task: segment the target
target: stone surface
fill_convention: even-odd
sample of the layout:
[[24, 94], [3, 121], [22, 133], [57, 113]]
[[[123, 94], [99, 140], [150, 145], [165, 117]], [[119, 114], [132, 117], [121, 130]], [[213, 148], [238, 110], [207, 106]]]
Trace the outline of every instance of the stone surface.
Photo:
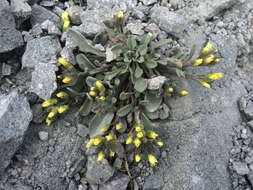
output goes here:
[[88, 156], [87, 168], [86, 177], [89, 183], [92, 184], [103, 184], [105, 183], [113, 176], [114, 172], [114, 168], [113, 168], [109, 165], [108, 161], [104, 159], [100, 162], [98, 164], [97, 159], [97, 155], [93, 155], [95, 156]]
[[6, 1], [8, 0], [1, 0], [0, 3], [0, 53], [2, 53], [10, 51], [14, 49], [23, 45], [23, 41], [21, 33], [15, 29], [15, 21], [13, 15], [11, 14], [11, 10], [8, 2]]
[[32, 7], [32, 13], [30, 21], [31, 21], [32, 26], [34, 26], [36, 24], [40, 24], [47, 20], [49, 20], [53, 22], [58, 26], [60, 26], [61, 22], [60, 17], [55, 14], [47, 9], [43, 7], [36, 4], [33, 6]]
[[78, 124], [77, 127], [77, 131], [78, 135], [82, 137], [86, 137], [89, 133], [89, 129], [84, 125], [82, 124]]
[[166, 77], [162, 76], [157, 76], [159, 77], [155, 77], [151, 79], [148, 79], [148, 89], [151, 90], [156, 90], [162, 87], [165, 81], [167, 80]]
[[186, 30], [189, 24], [189, 21], [182, 15], [174, 12], [168, 11], [170, 10], [166, 7], [156, 7], [158, 8], [153, 8], [151, 16], [151, 21], [157, 24], [161, 29], [170, 34], [176, 37], [180, 37], [184, 31], [185, 30]]
[[158, 190], [162, 189], [162, 188], [164, 184], [164, 182], [162, 174], [160, 173], [161, 174], [157, 174], [149, 176], [145, 181], [143, 188], [143, 190]]
[[104, 184], [100, 185], [99, 188], [99, 189], [106, 190], [126, 190], [129, 182], [130, 180], [128, 175], [120, 173], [116, 173], [116, 175], [110, 180]]
[[82, 24], [81, 23], [81, 19], [80, 16], [83, 11], [81, 7], [77, 6], [72, 6], [68, 8], [67, 11], [69, 15], [71, 22], [72, 23], [78, 25]]
[[111, 11], [115, 6], [119, 6], [121, 9], [127, 7], [129, 9], [134, 9], [137, 4], [137, 0], [87, 0], [88, 9], [103, 9]]
[[245, 114], [248, 119], [251, 120], [253, 119], [253, 102], [249, 102], [246, 107], [244, 111]]
[[134, 22], [136, 23], [128, 23], [126, 26], [126, 30], [128, 30], [133, 34], [138, 35], [142, 35], [144, 34], [143, 27], [142, 23], [138, 22]]
[[22, 24], [22, 22], [28, 19], [31, 15], [32, 10], [30, 6], [26, 1], [27, 0], [11, 0], [11, 11], [15, 17], [18, 25]]
[[197, 82], [191, 81], [182, 81], [182, 84], [178, 86], [189, 91], [189, 95], [179, 98], [173, 98], [168, 101], [168, 105], [170, 108], [170, 121], [160, 129], [164, 136], [165, 148], [168, 150], [167, 155], [167, 161], [170, 165], [162, 164], [159, 168], [159, 172], [164, 172], [164, 184], [162, 189], [167, 190], [192, 190], [190, 189], [207, 190], [220, 189], [227, 190], [231, 190], [231, 184], [229, 174], [227, 170], [227, 165], [229, 157], [229, 152], [232, 146], [231, 136], [233, 132], [233, 127], [239, 124], [241, 120], [237, 105], [237, 100], [246, 93], [244, 86], [240, 83], [237, 75], [233, 73], [233, 69], [236, 63], [237, 51], [236, 43], [234, 39], [216, 35], [211, 35], [210, 40], [214, 43], [214, 48], [219, 48], [221, 58], [221, 63], [211, 68], [205, 68], [201, 67], [189, 69], [189, 72], [196, 73], [217, 72], [223, 72], [224, 75], [223, 79], [216, 81], [212, 84], [212, 89], [207, 89], [202, 87]]
[[156, 1], [158, 0], [142, 0], [140, 1], [144, 3], [142, 4], [149, 6], [147, 5], [151, 5], [158, 2]]
[[44, 21], [41, 25], [41, 27], [42, 29], [47, 31], [49, 33], [47, 34], [58, 35], [60, 36], [61, 35], [61, 31], [60, 30], [52, 21], [48, 20]]
[[16, 91], [12, 91], [9, 95], [4, 96], [0, 96], [0, 135], [0, 155], [1, 153], [0, 162], [0, 176], [4, 170], [9, 164], [12, 157], [22, 143], [23, 141], [24, 135], [28, 128], [29, 124], [32, 119], [32, 113], [30, 109], [29, 105], [25, 97], [20, 95]]
[[22, 58], [22, 68], [33, 68], [34, 70], [32, 74], [32, 79], [30, 89], [30, 91], [35, 93], [39, 96], [44, 99], [49, 99], [51, 95], [57, 87], [55, 79], [56, 81], [55, 71], [57, 71], [57, 66], [51, 62], [56, 62], [56, 58], [57, 54], [61, 52], [61, 47], [58, 38], [51, 36], [46, 36], [38, 39], [30, 40], [27, 44], [26, 50]]
[[249, 173], [249, 169], [246, 163], [240, 162], [234, 162], [233, 165], [233, 169], [240, 175], [245, 175]]
[[40, 131], [38, 135], [39, 135], [40, 140], [45, 141], [49, 140], [48, 139], [48, 135], [49, 136], [48, 132], [44, 131]]

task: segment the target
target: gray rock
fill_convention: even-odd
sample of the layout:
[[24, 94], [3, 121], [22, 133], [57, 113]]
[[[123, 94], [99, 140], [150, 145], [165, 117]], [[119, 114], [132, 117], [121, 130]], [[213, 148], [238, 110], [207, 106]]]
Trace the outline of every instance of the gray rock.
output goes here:
[[45, 141], [49, 140], [48, 139], [48, 135], [49, 136], [48, 132], [44, 131], [40, 131], [38, 135], [39, 135], [40, 140]]
[[38, 38], [42, 36], [43, 32], [43, 31], [40, 24], [35, 24], [37, 25], [34, 25], [30, 31], [31, 36], [34, 38]]
[[55, 24], [56, 23], [54, 23], [49, 20], [44, 21], [41, 25], [41, 27], [44, 31], [45, 30], [49, 33], [47, 34], [58, 35], [60, 36], [61, 35], [61, 31], [60, 30]]
[[249, 174], [249, 169], [246, 163], [242, 162], [234, 162], [233, 165], [233, 169], [240, 175], [244, 175]]
[[87, 190], [88, 189], [87, 185], [81, 184], [83, 185], [79, 185], [78, 187], [78, 190]]
[[247, 178], [252, 186], [253, 186], [253, 172], [251, 171], [248, 175], [247, 173]]
[[77, 186], [73, 180], [71, 180], [69, 184], [68, 190], [78, 190]]
[[24, 135], [28, 128], [29, 124], [32, 119], [32, 113], [29, 105], [25, 97], [20, 95], [16, 91], [12, 91], [9, 95], [5, 96], [0, 96], [0, 124], [1, 122], [0, 129], [0, 152], [1, 156], [0, 161], [0, 176], [4, 170], [10, 163], [12, 157], [22, 143], [23, 141]]
[[195, 74], [213, 72], [222, 72], [224, 77], [220, 80], [215, 81], [212, 85], [212, 89], [208, 89], [204, 88], [199, 84], [194, 81], [182, 81], [177, 86], [180, 90], [185, 89], [189, 91], [188, 96], [177, 98], [170, 98], [168, 101], [168, 106], [170, 109], [170, 122], [163, 125], [160, 129], [161, 134], [164, 134], [165, 143], [164, 147], [167, 151], [167, 157], [166, 161], [169, 165], [159, 162], [159, 173], [163, 171], [164, 181], [164, 186], [160, 189], [169, 190], [190, 190], [194, 189], [203, 190], [211, 190], [215, 189], [232, 190], [229, 172], [227, 170], [227, 165], [229, 158], [229, 152], [232, 147], [232, 143], [231, 134], [233, 134], [233, 128], [230, 126], [236, 126], [240, 124], [241, 120], [240, 114], [238, 108], [237, 102], [240, 97], [246, 93], [244, 86], [239, 80], [248, 80], [246, 77], [242, 79], [233, 71], [236, 65], [237, 51], [237, 47], [235, 39], [216, 35], [211, 35], [210, 40], [213, 44], [220, 52], [221, 62], [213, 67], [206, 68], [202, 67], [189, 68], [188, 72]]
[[2, 53], [10, 51], [14, 49], [23, 45], [23, 39], [21, 33], [15, 29], [15, 21], [10, 9], [9, 2], [8, 4], [7, 0], [1, 0], [0, 3], [0, 47], [0, 53]]
[[66, 47], [67, 46], [63, 47], [63, 48], [60, 54], [62, 58], [63, 58], [67, 61], [74, 65], [76, 64], [76, 61], [75, 56], [73, 52], [74, 48]]
[[99, 9], [112, 10], [112, 8], [116, 6], [121, 6], [119, 7], [123, 8], [123, 6], [127, 6], [128, 9], [134, 9], [137, 4], [137, 0], [87, 0], [88, 9]]
[[25, 185], [19, 182], [14, 184], [8, 183], [6, 183], [4, 187], [5, 190], [32, 190], [34, 189], [30, 186]]
[[55, 14], [52, 12], [43, 7], [36, 4], [33, 6], [32, 7], [32, 13], [30, 21], [31, 21], [32, 26], [34, 26], [36, 24], [40, 24], [47, 20], [49, 20], [53, 22], [58, 26], [60, 26], [61, 22], [60, 17]]
[[52, 7], [56, 5], [57, 3], [57, 1], [56, 1], [42, 0], [44, 1], [40, 2], [40, 5], [44, 7]]
[[56, 62], [55, 58], [57, 54], [61, 51], [61, 47], [57, 37], [51, 36], [47, 36], [41, 38], [35, 39], [28, 42], [27, 45], [26, 50], [22, 58], [22, 68], [33, 68], [34, 70], [32, 74], [32, 79], [30, 89], [30, 91], [35, 93], [39, 96], [44, 99], [49, 99], [51, 95], [55, 90], [57, 86], [56, 81], [55, 71], [57, 71], [57, 66], [51, 62]]
[[246, 107], [244, 111], [244, 112], [246, 116], [249, 120], [253, 120], [253, 102], [249, 102]]
[[41, 105], [42, 104], [35, 104], [32, 106], [33, 118], [32, 120], [33, 122], [38, 124], [43, 122], [45, 119], [47, 115], [47, 113], [44, 109], [44, 112], [43, 109]]
[[3, 76], [7, 76], [11, 75], [12, 69], [13, 68], [9, 65], [5, 63], [2, 63], [1, 73]]
[[11, 11], [15, 17], [17, 22], [17, 24], [18, 26], [23, 23], [23, 21], [27, 20], [31, 15], [32, 10], [30, 6], [26, 1], [27, 0], [11, 0]]
[[78, 124], [77, 127], [77, 131], [78, 135], [82, 137], [86, 137], [89, 133], [89, 129], [84, 125], [82, 124]]
[[247, 124], [252, 131], [253, 131], [253, 119], [251, 122], [250, 120]]
[[78, 25], [82, 24], [81, 23], [81, 19], [80, 16], [83, 11], [83, 9], [81, 7], [77, 6], [72, 6], [68, 8], [67, 11], [69, 15], [71, 22], [72, 23]]
[[148, 79], [148, 89], [151, 90], [156, 90], [162, 87], [164, 83], [167, 79], [166, 77], [162, 76], [158, 76], [151, 79]]
[[144, 34], [143, 27], [142, 23], [137, 22], [135, 23], [129, 23], [127, 24], [125, 29], [128, 30], [133, 34], [138, 35], [142, 35]]
[[143, 190], [158, 190], [162, 189], [162, 188], [164, 184], [164, 182], [162, 174], [154, 174], [156, 175], [152, 175], [148, 177], [145, 181], [143, 188]]
[[130, 180], [128, 175], [120, 173], [117, 173], [112, 179], [104, 184], [101, 185], [100, 184], [99, 189], [106, 190], [126, 190], [129, 182]]
[[143, 4], [147, 6], [151, 5], [158, 2], [156, 1], [158, 0], [139, 0], [144, 3]]
[[151, 16], [151, 21], [155, 23], [163, 30], [169, 34], [170, 34], [176, 37], [180, 37], [184, 31], [185, 30], [186, 30], [189, 24], [189, 21], [182, 15], [174, 12], [168, 11], [170, 10], [166, 7], [154, 7]]
[[111, 167], [106, 159], [104, 159], [100, 162], [97, 162], [97, 156], [95, 155], [93, 156], [88, 156], [87, 168], [86, 177], [88, 182], [92, 184], [103, 184], [107, 182], [113, 175], [115, 170]]

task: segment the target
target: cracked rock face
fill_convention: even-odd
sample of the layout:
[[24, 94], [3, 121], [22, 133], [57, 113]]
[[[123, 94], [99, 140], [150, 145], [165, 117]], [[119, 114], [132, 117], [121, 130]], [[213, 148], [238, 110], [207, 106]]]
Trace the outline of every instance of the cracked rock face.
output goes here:
[[15, 21], [10, 9], [9, 2], [8, 4], [7, 0], [1, 0], [0, 3], [0, 53], [4, 53], [12, 50], [23, 45], [23, 39], [21, 33], [15, 29]]
[[12, 157], [15, 153], [23, 141], [24, 135], [28, 128], [29, 124], [32, 119], [32, 113], [29, 105], [25, 97], [20, 95], [15, 91], [6, 96], [0, 96], [0, 156], [1, 154], [0, 161], [0, 176], [4, 170], [10, 163]]

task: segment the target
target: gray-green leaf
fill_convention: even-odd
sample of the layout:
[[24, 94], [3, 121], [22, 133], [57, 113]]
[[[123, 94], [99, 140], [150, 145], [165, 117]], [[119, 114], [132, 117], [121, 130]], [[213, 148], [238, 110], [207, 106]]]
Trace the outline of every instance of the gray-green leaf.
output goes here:
[[149, 112], [153, 112], [155, 111], [160, 107], [162, 100], [163, 97], [161, 96], [156, 96], [155, 94], [147, 93], [145, 97], [145, 100], [147, 100], [147, 102], [144, 106], [147, 111]]
[[142, 92], [146, 90], [148, 83], [148, 81], [147, 80], [143, 78], [140, 78], [136, 80], [134, 87], [137, 91], [141, 93]]
[[143, 72], [143, 70], [138, 66], [140, 65], [136, 64], [135, 76], [136, 78], [140, 78], [142, 76]]
[[125, 106], [120, 108], [117, 112], [117, 114], [119, 117], [123, 117], [127, 115], [132, 109], [133, 108], [132, 104], [129, 104]]
[[84, 70], [84, 71], [88, 71], [92, 70], [96, 68], [89, 60], [84, 54], [78, 54], [76, 57], [77, 62], [80, 68]]

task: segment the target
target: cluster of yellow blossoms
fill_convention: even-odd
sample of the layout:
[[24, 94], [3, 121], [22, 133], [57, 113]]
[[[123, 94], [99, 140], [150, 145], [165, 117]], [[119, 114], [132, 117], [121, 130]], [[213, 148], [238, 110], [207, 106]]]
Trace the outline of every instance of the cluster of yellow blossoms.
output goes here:
[[[184, 90], [181, 90], [178, 94], [178, 95], [183, 96], [184, 96], [188, 95], [188, 91]], [[168, 91], [169, 97], [173, 92], [174, 94], [174, 90], [171, 86], [169, 89], [168, 87]]]
[[[145, 131], [143, 128], [143, 126], [138, 124], [135, 128], [135, 132], [133, 133], [127, 138], [126, 143], [126, 144], [130, 144], [133, 143], [137, 149], [138, 148], [139, 148], [142, 143], [146, 143], [147, 141], [151, 139], [154, 143], [161, 147], [162, 145], [163, 147], [163, 142], [155, 139], [158, 137], [158, 134], [153, 131], [149, 130], [150, 131]], [[148, 154], [148, 159], [151, 164], [154, 165], [157, 163], [157, 159], [152, 154]], [[135, 161], [138, 162], [141, 160], [141, 156], [138, 152], [135, 156]]]
[[69, 15], [67, 11], [63, 12], [61, 16], [62, 24], [62, 31], [64, 32], [68, 30], [66, 29], [68, 29], [70, 24]]
[[[62, 58], [59, 58], [58, 61], [63, 67], [69, 70], [72, 70], [74, 68], [73, 65], [68, 62]], [[67, 84], [72, 82], [73, 80], [74, 79], [70, 76], [65, 76], [63, 79], [62, 79], [62, 78], [63, 77], [59, 75], [59, 76], [56, 77], [59, 79], [61, 79], [63, 83]]]
[[106, 101], [104, 100], [106, 99], [104, 95], [105, 91], [106, 90], [104, 86], [100, 81], [96, 81], [95, 84], [95, 86], [90, 87], [89, 95], [93, 97], [97, 97], [95, 98], [102, 101]]

